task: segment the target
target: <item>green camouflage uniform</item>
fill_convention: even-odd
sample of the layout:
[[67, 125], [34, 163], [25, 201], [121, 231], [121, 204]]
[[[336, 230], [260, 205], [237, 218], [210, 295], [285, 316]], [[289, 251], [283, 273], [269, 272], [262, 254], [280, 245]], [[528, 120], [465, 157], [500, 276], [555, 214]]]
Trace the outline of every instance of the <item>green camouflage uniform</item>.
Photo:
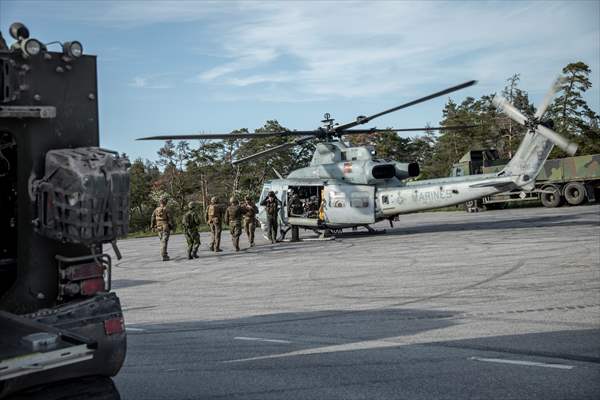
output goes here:
[[199, 216], [195, 210], [193, 204], [190, 204], [189, 210], [185, 213], [182, 219], [182, 224], [184, 229], [184, 233], [187, 243], [188, 259], [198, 258], [198, 249], [200, 245], [200, 239], [199, 230], [201, 222]]
[[211, 238], [210, 251], [221, 252], [220, 246], [222, 227], [221, 225], [223, 220], [223, 207], [218, 203], [218, 199], [214, 196], [211, 200], [211, 204], [207, 207], [205, 216], [211, 232]]
[[242, 206], [243, 218], [243, 224], [246, 236], [247, 236], [251, 247], [254, 247], [255, 243], [254, 242], [255, 237], [256, 217], [258, 213], [258, 209], [257, 208], [250, 198], [246, 198], [246, 203]]
[[151, 219], [151, 229], [157, 232], [161, 243], [160, 252], [164, 262], [170, 259], [169, 258], [167, 249], [170, 232], [174, 228], [173, 219], [170, 212], [166, 206], [166, 201], [161, 201], [161, 205], [154, 210]]
[[225, 219], [228, 223], [233, 245], [236, 251], [240, 251], [239, 244], [239, 239], [241, 234], [242, 214], [243, 212], [237, 200], [231, 198], [230, 205], [226, 210], [225, 215]]

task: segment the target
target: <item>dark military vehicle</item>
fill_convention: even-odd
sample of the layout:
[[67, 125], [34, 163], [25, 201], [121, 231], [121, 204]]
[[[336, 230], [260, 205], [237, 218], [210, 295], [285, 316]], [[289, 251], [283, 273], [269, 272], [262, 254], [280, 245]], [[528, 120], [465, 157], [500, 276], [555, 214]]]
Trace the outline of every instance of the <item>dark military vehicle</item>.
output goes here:
[[9, 27], [14, 43], [9, 47], [0, 32], [0, 243], [0, 397], [21, 389], [54, 381], [85, 376], [112, 376], [118, 372], [125, 358], [126, 338], [121, 304], [111, 289], [111, 257], [103, 252], [103, 245], [112, 244], [117, 255], [116, 238], [126, 234], [128, 229], [129, 161], [117, 153], [99, 147], [96, 57], [84, 54], [79, 41], [46, 44], [30, 36], [24, 24], [16, 23]]

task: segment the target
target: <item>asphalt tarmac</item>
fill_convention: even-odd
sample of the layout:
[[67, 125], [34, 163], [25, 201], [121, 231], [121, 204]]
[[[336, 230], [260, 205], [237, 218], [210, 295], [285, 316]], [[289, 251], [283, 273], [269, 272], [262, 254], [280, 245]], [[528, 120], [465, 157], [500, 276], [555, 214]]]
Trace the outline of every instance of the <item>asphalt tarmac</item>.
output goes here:
[[386, 222], [376, 227], [389, 230], [385, 235], [345, 235], [329, 241], [314, 240], [314, 233], [304, 233], [305, 242], [269, 244], [260, 236], [256, 247], [233, 252], [228, 233], [223, 234], [224, 253], [209, 253], [207, 236], [203, 235], [199, 260], [187, 260], [183, 236], [173, 236], [168, 246], [172, 261], [160, 262], [158, 238], [119, 241], [124, 258], [113, 266], [113, 286], [123, 302], [128, 333], [128, 352], [125, 365], [114, 381], [122, 399], [577, 399], [600, 399], [600, 205], [574, 207], [513, 209], [472, 214], [461, 212], [430, 212], [403, 216], [392, 230]]

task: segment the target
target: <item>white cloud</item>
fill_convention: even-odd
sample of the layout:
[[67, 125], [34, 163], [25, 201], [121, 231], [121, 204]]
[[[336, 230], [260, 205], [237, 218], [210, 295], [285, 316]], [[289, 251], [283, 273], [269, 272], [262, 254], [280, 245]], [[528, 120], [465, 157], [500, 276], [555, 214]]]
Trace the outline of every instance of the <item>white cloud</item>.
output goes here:
[[[407, 97], [424, 94], [424, 90], [436, 90], [471, 79], [479, 79], [484, 90], [501, 90], [506, 78], [517, 72], [521, 73], [523, 88], [533, 92], [544, 92], [548, 84], [568, 62], [581, 60], [589, 64], [593, 72], [594, 93], [598, 94], [600, 62], [600, 3], [583, 1], [559, 2], [552, 1], [508, 2], [419, 2], [397, 1], [343, 2], [286, 1], [268, 2], [123, 1], [95, 3], [97, 7], [78, 5], [67, 8], [66, 17], [119, 27], [145, 26], [159, 24], [196, 23], [209, 28], [210, 36], [199, 38], [200, 46], [210, 48], [209, 52], [220, 55], [221, 63], [199, 70], [189, 81], [204, 85], [210, 90], [226, 97], [243, 97], [245, 93], [235, 92], [251, 86], [265, 88], [275, 98], [357, 98], [382, 96], [399, 92]], [[131, 82], [132, 86], [145, 88], [166, 86], [145, 76]]]
[[[586, 14], [599, 7], [593, 3], [523, 3], [519, 2], [478, 4], [471, 2], [457, 3], [371, 2], [365, 3], [315, 2], [243, 3], [240, 7], [245, 16], [240, 22], [218, 33], [224, 53], [232, 60], [199, 74], [203, 80], [221, 84], [225, 87], [264, 83], [279, 83], [283, 92], [330, 97], [354, 97], [379, 96], [399, 91], [415, 94], [422, 91], [422, 86], [442, 87], [475, 78], [499, 90], [505, 79], [516, 72], [531, 76], [532, 90], [542, 90], [566, 63], [582, 59], [592, 65], [592, 69], [597, 72], [599, 22]], [[268, 54], [270, 57], [254, 57], [247, 54]], [[290, 70], [290, 62], [296, 69]]]
[[144, 75], [136, 76], [132, 78], [128, 85], [131, 87], [139, 89], [169, 89], [175, 86], [164, 78], [169, 74], [155, 74], [153, 75]]

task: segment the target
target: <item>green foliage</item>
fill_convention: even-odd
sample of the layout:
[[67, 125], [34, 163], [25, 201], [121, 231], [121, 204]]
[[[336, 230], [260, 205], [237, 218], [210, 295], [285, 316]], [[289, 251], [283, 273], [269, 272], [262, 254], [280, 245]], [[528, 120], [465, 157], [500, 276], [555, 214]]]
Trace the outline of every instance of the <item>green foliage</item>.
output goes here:
[[[575, 141], [579, 146], [579, 154], [588, 154], [600, 152], [600, 117], [588, 105], [582, 95], [593, 86], [590, 80], [591, 69], [584, 63], [580, 61], [566, 65], [562, 71], [563, 80], [559, 94], [547, 112], [547, 116], [553, 120], [555, 131]], [[555, 149], [551, 155], [555, 157], [563, 157], [567, 155], [559, 149]]]

